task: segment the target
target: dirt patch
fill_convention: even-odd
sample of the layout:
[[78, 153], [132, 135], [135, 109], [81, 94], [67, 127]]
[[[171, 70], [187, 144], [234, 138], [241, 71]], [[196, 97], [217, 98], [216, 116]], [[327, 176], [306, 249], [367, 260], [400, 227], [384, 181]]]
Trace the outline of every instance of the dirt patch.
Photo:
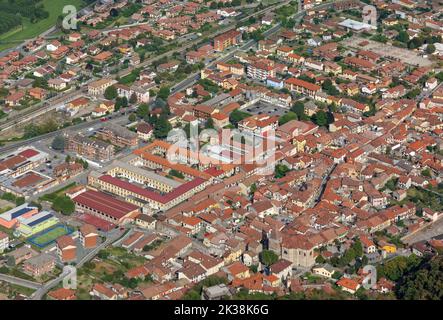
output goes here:
[[97, 273], [106, 273], [111, 274], [118, 270], [119, 269], [115, 266], [106, 262], [97, 262], [94, 271]]
[[[355, 36], [346, 39], [341, 42], [344, 46], [359, 50], [362, 49], [372, 51], [388, 59], [398, 60], [405, 64], [423, 66], [429, 66], [433, 63], [428, 59], [421, 56], [415, 52], [404, 48], [400, 48], [387, 44], [382, 43], [368, 39], [363, 38]], [[358, 44], [364, 41], [369, 43], [363, 47], [358, 46], [360, 45]]]
[[21, 124], [10, 129], [1, 132], [1, 140], [6, 140], [14, 138], [19, 138], [23, 136], [24, 132], [24, 128], [28, 125], [32, 123], [36, 125], [40, 125], [46, 123], [51, 120], [57, 123], [61, 124], [72, 119], [60, 112], [54, 111], [50, 112], [42, 115], [35, 118], [28, 122]]

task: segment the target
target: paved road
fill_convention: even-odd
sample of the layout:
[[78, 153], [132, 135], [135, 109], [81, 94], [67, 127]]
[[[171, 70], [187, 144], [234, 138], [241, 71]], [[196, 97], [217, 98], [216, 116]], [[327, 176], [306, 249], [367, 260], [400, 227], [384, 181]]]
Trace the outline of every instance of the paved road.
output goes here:
[[[168, 57], [176, 53], [182, 53], [202, 41], [199, 38], [180, 46], [177, 48], [146, 60], [135, 67], [130, 67], [113, 75], [112, 78], [123, 77], [131, 73], [134, 69], [143, 68], [152, 65], [153, 62], [163, 58]], [[54, 109], [53, 105], [45, 107], [35, 110], [35, 106], [30, 113], [28, 108], [26, 115], [21, 115], [13, 119], [7, 119], [10, 120], [0, 126], [0, 132], [22, 123], [30, 121], [34, 118], [47, 112]], [[275, 4], [262, 10], [252, 13], [236, 22], [239, 23], [246, 21], [251, 17], [256, 17], [270, 10], [274, 10], [290, 2], [288, 1], [281, 2], [283, 3]], [[208, 38], [212, 38], [218, 35], [236, 28], [236, 25], [230, 25], [225, 27], [224, 27], [217, 30], [207, 36]], [[69, 93], [72, 95], [83, 95], [83, 90], [76, 90]], [[59, 97], [63, 101], [70, 100], [65, 97]]]
[[35, 282], [23, 279], [8, 275], [2, 274], [0, 274], [0, 281], [4, 281], [13, 284], [28, 288], [35, 289], [37, 290], [38, 289], [42, 287], [42, 284]]
[[[65, 94], [57, 96], [51, 99], [44, 102], [39, 103], [20, 112], [19, 112], [14, 116], [10, 116], [6, 118], [6, 122], [0, 125], [0, 132], [8, 130], [14, 127], [30, 121], [35, 118], [45, 114], [68, 102], [84, 95], [81, 90], [76, 90]], [[12, 117], [12, 119], [8, 118]]]
[[75, 268], [65, 268], [63, 272], [57, 278], [50, 281], [46, 283], [42, 286], [38, 287], [38, 289], [31, 297], [32, 300], [41, 300], [46, 293], [50, 290], [55, 287], [67, 277], [71, 274], [73, 275], [76, 273], [76, 269], [80, 268], [87, 262], [93, 259], [98, 252], [109, 245], [116, 241], [123, 235], [123, 231], [116, 229], [110, 232], [106, 240], [87, 254], [76, 264]]
[[94, 257], [99, 251], [116, 242], [123, 236], [124, 232], [119, 229], [114, 229], [108, 233], [108, 235], [105, 241], [91, 251], [82, 258], [76, 265], [77, 268], [81, 268], [84, 264], [94, 258]]
[[106, 121], [108, 122], [103, 122], [99, 119], [95, 119], [90, 121], [84, 122], [65, 128], [52, 132], [42, 135], [25, 140], [18, 142], [13, 143], [0, 147], [0, 154], [8, 152], [15, 150], [20, 147], [24, 146], [29, 145], [38, 141], [50, 139], [65, 132], [73, 131], [77, 132], [93, 126], [96, 130], [107, 123], [115, 123], [120, 121], [124, 118], [131, 112], [135, 110], [135, 107], [124, 108], [125, 114], [112, 114], [113, 119]]
[[[0, 148], [0, 152], [4, 152], [9, 151], [21, 146], [43, 139], [51, 138], [66, 130], [80, 130], [96, 124], [101, 120], [94, 120], [88, 123], [84, 123], [37, 137], [24, 141]], [[34, 118], [55, 109], [57, 107], [53, 104], [45, 107], [7, 122], [7, 123], [0, 125], [0, 132], [22, 123], [30, 121]], [[181, 53], [190, 48], [201, 40], [199, 39], [190, 42], [186, 45], [147, 60], [136, 67], [141, 68], [152, 64], [152, 62], [171, 55], [175, 52]], [[198, 80], [200, 75], [195, 74], [191, 77], [186, 79], [181, 83], [172, 88], [173, 93], [180, 91], [188, 87]], [[290, 1], [285, 1], [281, 3], [249, 15], [238, 21], [241, 22], [245, 21], [251, 17], [255, 17], [269, 10], [278, 8], [288, 3]], [[76, 90], [69, 93], [69, 97], [65, 96], [59, 97], [57, 99], [57, 106], [60, 102], [70, 100], [77, 96], [83, 95], [83, 90]], [[211, 35], [212, 37], [230, 30], [235, 29], [235, 26], [229, 26], [218, 30]], [[276, 32], [280, 27], [278, 24], [264, 33], [265, 36]], [[121, 78], [129, 73], [135, 68], [131, 67], [118, 73]], [[253, 41], [249, 41], [241, 47], [249, 49], [254, 43]], [[225, 61], [233, 57], [234, 51], [227, 56], [223, 57], [220, 61]]]
[[65, 269], [58, 277], [46, 283], [37, 290], [31, 295], [31, 299], [34, 300], [41, 300], [46, 293], [52, 288], [58, 285], [64, 278], [68, 276], [72, 273], [75, 272], [74, 269]]

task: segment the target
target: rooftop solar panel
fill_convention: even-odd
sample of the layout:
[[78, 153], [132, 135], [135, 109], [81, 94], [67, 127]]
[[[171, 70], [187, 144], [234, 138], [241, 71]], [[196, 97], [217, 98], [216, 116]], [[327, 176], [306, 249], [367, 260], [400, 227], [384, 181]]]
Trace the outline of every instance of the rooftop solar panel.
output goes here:
[[35, 208], [31, 208], [27, 207], [25, 208], [23, 208], [11, 214], [11, 219], [14, 219], [19, 217], [34, 209]]
[[47, 220], [54, 216], [50, 213], [28, 224], [28, 226], [32, 227], [46, 220]]

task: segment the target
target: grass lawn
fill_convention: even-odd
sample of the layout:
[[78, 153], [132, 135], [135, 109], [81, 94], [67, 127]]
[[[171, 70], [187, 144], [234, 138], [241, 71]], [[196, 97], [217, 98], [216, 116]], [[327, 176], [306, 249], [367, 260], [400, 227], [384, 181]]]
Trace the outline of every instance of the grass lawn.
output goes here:
[[13, 228], [9, 229], [3, 226], [0, 226], [0, 232], [3, 232], [9, 235], [10, 238], [13, 238], [13, 234], [14, 230], [12, 229]]
[[13, 284], [10, 285], [11, 291], [22, 294], [28, 297], [30, 297], [35, 291], [34, 289], [28, 288]]
[[100, 261], [102, 262], [96, 263], [94, 270], [94, 272], [97, 274], [101, 274], [108, 273], [112, 274], [114, 272], [118, 270], [118, 268], [115, 264], [111, 264], [111, 263], [104, 261]]
[[280, 1], [278, 0], [264, 0], [262, 1], [263, 5], [264, 5], [266, 6], [274, 4]]
[[52, 193], [46, 194], [40, 197], [39, 200], [44, 201], [53, 202], [58, 196], [63, 194], [63, 192], [77, 185], [76, 182], [73, 182], [61, 188]]
[[8, 211], [14, 208], [14, 206], [8, 206], [4, 207], [0, 207], [0, 214]]
[[74, 5], [79, 10], [85, 6], [84, 0], [43, 0], [40, 2], [49, 13], [49, 17], [47, 19], [39, 21], [33, 24], [28, 19], [24, 18], [22, 19], [23, 23], [23, 29], [21, 26], [17, 28], [0, 35], [0, 50], [4, 50], [8, 48], [16, 46], [18, 43], [14, 42], [8, 43], [2, 43], [2, 41], [9, 41], [24, 40], [36, 37], [37, 36], [49, 29], [56, 23], [58, 16], [63, 15], [63, 7], [67, 5]]
[[107, 252], [111, 255], [109, 257], [102, 260], [116, 267], [124, 272], [133, 267], [139, 266], [145, 263], [146, 261], [145, 257], [135, 255], [135, 254], [129, 252], [125, 249], [120, 247], [110, 247], [103, 250]]

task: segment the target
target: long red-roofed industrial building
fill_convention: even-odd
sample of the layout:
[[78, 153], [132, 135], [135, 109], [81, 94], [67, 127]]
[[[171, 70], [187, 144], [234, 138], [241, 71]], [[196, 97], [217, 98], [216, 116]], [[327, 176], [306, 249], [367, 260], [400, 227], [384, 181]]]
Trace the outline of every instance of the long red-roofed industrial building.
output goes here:
[[208, 181], [198, 177], [177, 187], [170, 192], [163, 194], [143, 188], [134, 184], [109, 175], [94, 176], [92, 173], [88, 178], [90, 184], [101, 189], [125, 198], [131, 198], [134, 204], [141, 206], [144, 204], [149, 203], [150, 207], [154, 209], [165, 210], [169, 209], [191, 197], [195, 194], [203, 190], [209, 183]]
[[76, 206], [76, 210], [81, 213], [87, 213], [93, 215], [117, 225], [121, 225], [133, 220], [140, 214], [139, 207], [133, 204], [115, 198], [102, 192], [93, 190], [88, 190], [74, 197], [73, 200]]

